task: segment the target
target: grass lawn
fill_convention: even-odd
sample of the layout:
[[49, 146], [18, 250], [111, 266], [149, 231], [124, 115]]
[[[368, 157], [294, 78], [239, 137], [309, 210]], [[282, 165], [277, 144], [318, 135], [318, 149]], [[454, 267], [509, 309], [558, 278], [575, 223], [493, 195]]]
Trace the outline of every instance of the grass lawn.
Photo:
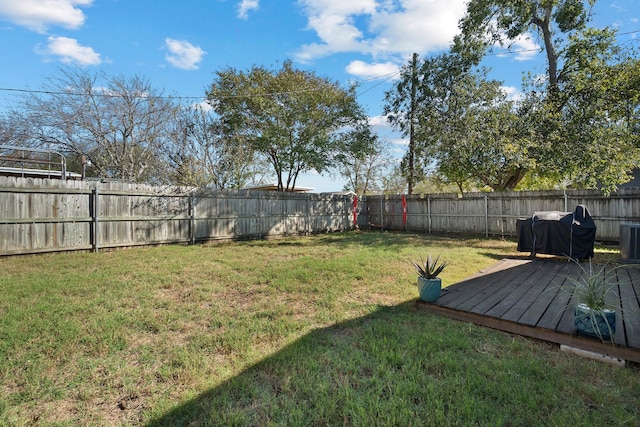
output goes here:
[[[515, 242], [383, 233], [353, 233], [199, 246], [169, 246], [98, 253], [76, 253], [0, 258], [0, 425], [145, 425], [149, 426], [390, 425], [640, 425], [640, 369], [636, 366], [620, 368], [562, 353], [554, 346], [447, 319], [415, 309], [415, 276], [409, 261], [430, 252], [451, 263], [442, 275], [445, 287], [515, 253]], [[615, 253], [598, 250], [599, 258], [616, 257]]]

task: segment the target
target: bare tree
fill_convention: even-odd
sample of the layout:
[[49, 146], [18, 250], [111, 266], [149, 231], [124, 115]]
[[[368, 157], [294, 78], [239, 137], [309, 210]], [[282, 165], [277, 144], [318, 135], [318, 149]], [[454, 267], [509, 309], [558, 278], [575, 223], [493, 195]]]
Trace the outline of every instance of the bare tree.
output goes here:
[[85, 157], [100, 176], [115, 178], [136, 182], [147, 182], [156, 183], [166, 181], [166, 162], [167, 128], [175, 118], [178, 111], [177, 105], [160, 91], [153, 88], [148, 81], [139, 77], [111, 77], [101, 73], [93, 73], [77, 68], [60, 69], [60, 76], [49, 78], [43, 90], [31, 93], [25, 98], [16, 111], [21, 115], [31, 143], [43, 148], [50, 148]]
[[393, 164], [392, 157], [389, 152], [388, 144], [380, 140], [367, 123], [362, 123], [346, 133], [341, 137], [342, 147], [336, 156], [336, 168], [338, 173], [348, 181], [343, 189], [352, 191], [361, 196], [373, 193], [383, 188], [383, 178]]
[[254, 166], [258, 164], [253, 150], [245, 143], [240, 135], [226, 132], [220, 122], [215, 116], [208, 105], [186, 105], [175, 122], [173, 133], [173, 148], [169, 155], [169, 163], [171, 170], [171, 181], [176, 184], [203, 187], [212, 187], [220, 189], [231, 188], [243, 188], [249, 181], [254, 181]]
[[5, 145], [18, 146], [30, 148], [36, 148], [32, 145], [37, 142], [30, 138], [29, 131], [26, 125], [28, 123], [20, 113], [14, 110], [6, 111], [0, 118], [0, 144]]

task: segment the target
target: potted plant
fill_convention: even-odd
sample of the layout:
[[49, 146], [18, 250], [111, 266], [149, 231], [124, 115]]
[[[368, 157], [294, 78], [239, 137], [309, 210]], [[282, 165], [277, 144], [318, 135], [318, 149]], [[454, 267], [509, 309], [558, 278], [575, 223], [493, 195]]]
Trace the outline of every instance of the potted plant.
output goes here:
[[448, 264], [445, 262], [439, 262], [439, 255], [434, 261], [429, 253], [426, 259], [421, 259], [419, 263], [414, 261], [412, 263], [418, 275], [417, 279], [417, 283], [420, 299], [426, 302], [435, 302], [440, 295], [442, 287], [441, 284], [441, 280], [438, 276]]
[[578, 332], [585, 335], [597, 338], [603, 341], [613, 341], [616, 330], [616, 311], [620, 308], [619, 304], [613, 304], [612, 299], [617, 299], [615, 273], [616, 268], [610, 268], [607, 272], [606, 265], [594, 270], [590, 260], [588, 270], [579, 264], [581, 270], [577, 278], [567, 277], [573, 285], [571, 291], [575, 326]]

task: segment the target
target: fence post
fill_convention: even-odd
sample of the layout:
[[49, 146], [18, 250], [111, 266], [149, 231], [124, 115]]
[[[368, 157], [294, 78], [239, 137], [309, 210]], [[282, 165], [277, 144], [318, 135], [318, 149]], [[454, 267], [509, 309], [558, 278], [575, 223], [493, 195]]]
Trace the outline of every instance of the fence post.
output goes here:
[[563, 190], [564, 198], [564, 212], [568, 212], [568, 196], [566, 190], [567, 189]]
[[190, 221], [189, 234], [190, 234], [189, 238], [191, 245], [195, 245], [195, 233], [196, 235], [195, 226], [195, 216], [196, 212], [195, 199], [194, 193], [192, 192], [189, 197], [189, 207]]
[[382, 193], [380, 196], [380, 217], [381, 231], [384, 231], [384, 214], [383, 216], [384, 210], [384, 197], [385, 197]]
[[430, 235], [432, 231], [432, 227], [431, 208], [431, 197], [432, 196], [428, 195], [427, 202], [427, 210], [428, 228], [428, 232]]
[[311, 202], [310, 197], [312, 197], [308, 194], [305, 195], [306, 201], [306, 224], [305, 235], [310, 235], [311, 233], [312, 228], [311, 223]]
[[507, 203], [504, 197], [504, 193], [502, 193], [500, 197], [500, 204], [501, 226], [501, 238], [504, 239], [505, 233], [507, 226], [506, 208], [506, 203]]
[[349, 222], [348, 197], [347, 195], [343, 195], [342, 198], [342, 230], [340, 231], [347, 231]]
[[93, 252], [99, 252], [99, 191], [97, 185], [96, 185], [91, 194], [92, 208], [90, 213], [92, 220], [92, 242]]
[[485, 234], [488, 239], [489, 236], [489, 213], [488, 200], [488, 196], [486, 195], [484, 196], [485, 204]]

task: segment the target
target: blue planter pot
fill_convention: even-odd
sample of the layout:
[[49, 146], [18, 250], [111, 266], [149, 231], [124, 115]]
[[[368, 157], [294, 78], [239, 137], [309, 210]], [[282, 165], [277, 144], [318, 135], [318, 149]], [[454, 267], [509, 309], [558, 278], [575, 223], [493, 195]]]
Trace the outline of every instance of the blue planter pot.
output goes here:
[[426, 279], [418, 276], [417, 280], [417, 284], [419, 292], [420, 300], [427, 302], [435, 302], [439, 298], [441, 291], [441, 278], [431, 279]]
[[611, 340], [616, 331], [616, 313], [610, 310], [596, 311], [591, 309], [584, 304], [579, 304], [574, 307], [574, 323], [579, 333], [607, 341]]

